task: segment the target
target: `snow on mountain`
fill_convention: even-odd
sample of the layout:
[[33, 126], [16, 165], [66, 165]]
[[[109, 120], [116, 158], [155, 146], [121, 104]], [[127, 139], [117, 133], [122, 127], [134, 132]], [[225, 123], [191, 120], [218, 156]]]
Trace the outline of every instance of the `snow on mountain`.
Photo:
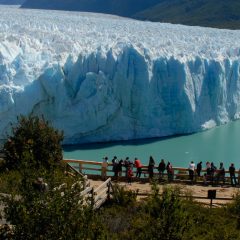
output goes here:
[[195, 132], [240, 118], [240, 31], [220, 30], [206, 28], [136, 21], [107, 15], [83, 13], [16, 9], [4, 7], [0, 7], [0, 130], [1, 138], [5, 138], [10, 128], [10, 122], [15, 122], [18, 114], [31, 114], [43, 115], [56, 127], [65, 131], [65, 143], [76, 143], [143, 138]]

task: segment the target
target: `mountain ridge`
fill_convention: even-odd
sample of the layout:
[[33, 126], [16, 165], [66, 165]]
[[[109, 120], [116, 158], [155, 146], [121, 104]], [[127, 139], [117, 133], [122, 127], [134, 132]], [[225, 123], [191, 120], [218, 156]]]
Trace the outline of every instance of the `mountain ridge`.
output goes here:
[[146, 9], [141, 12], [136, 13], [133, 17], [142, 20], [146, 20], [160, 22], [166, 22], [176, 24], [192, 25], [193, 26], [198, 25], [206, 27], [226, 28], [233, 29], [240, 29], [240, 2], [233, 0], [228, 0], [227, 2], [223, 0], [200, 0], [196, 1], [186, 0], [162, 0], [160, 3], [150, 8]]
[[26, 1], [24, 0], [0, 0], [0, 4], [7, 5], [21, 5]]
[[94, 12], [110, 14], [133, 18], [140, 20], [145, 20], [157, 22], [166, 22], [176, 24], [180, 24], [196, 26], [235, 29], [240, 29], [240, 2], [233, 0], [223, 1], [225, 0], [169, 0], [123, 0], [122, 1], [116, 0], [53, 0], [49, 2], [49, 0], [27, 0], [23, 3], [22, 8], [34, 8], [41, 9], [64, 10], [75, 11]]
[[27, 0], [22, 6], [22, 8], [33, 8], [42, 9], [63, 10], [78, 11], [102, 13], [111, 14], [127, 17], [131, 16], [136, 13], [143, 10], [155, 5], [162, 0], [120, 0], [122, 1], [116, 0], [52, 0], [50, 3], [49, 0]]

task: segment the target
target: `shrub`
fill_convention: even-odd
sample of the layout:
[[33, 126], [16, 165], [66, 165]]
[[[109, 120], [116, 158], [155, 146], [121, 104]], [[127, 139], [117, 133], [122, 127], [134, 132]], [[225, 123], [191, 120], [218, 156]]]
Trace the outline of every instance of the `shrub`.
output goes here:
[[136, 202], [138, 191], [125, 190], [124, 187], [117, 184], [113, 185], [113, 197], [112, 202], [122, 206], [127, 206], [136, 204]]
[[[62, 153], [61, 142], [63, 139], [63, 133], [60, 132], [51, 127], [48, 122], [41, 118], [31, 116], [27, 117], [21, 116], [18, 118], [18, 122], [16, 126], [12, 128], [12, 136], [10, 136], [4, 146], [3, 150], [5, 155], [6, 165], [8, 169], [25, 168], [25, 167], [30, 168], [38, 169], [42, 167], [48, 169], [52, 169], [54, 165], [59, 164], [62, 159]], [[29, 162], [24, 162], [27, 158]]]
[[170, 187], [163, 189], [161, 196], [156, 194], [155, 191], [153, 195], [148, 201], [147, 210], [152, 218], [152, 221], [150, 221], [150, 226], [148, 226], [150, 236], [155, 237], [160, 236], [162, 237], [158, 239], [166, 240], [171, 239], [180, 240], [185, 233], [190, 229], [191, 223], [188, 212], [185, 205], [184, 201], [180, 197], [180, 188], [173, 188]]

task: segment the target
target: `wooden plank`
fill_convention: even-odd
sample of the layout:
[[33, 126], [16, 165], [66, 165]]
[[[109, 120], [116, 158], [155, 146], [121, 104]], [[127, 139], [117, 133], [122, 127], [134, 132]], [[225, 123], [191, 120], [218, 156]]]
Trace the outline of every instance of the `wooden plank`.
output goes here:
[[80, 196], [84, 196], [93, 190], [93, 187], [88, 187], [80, 193]]
[[[179, 195], [179, 197], [183, 198], [187, 198], [200, 199], [211, 200], [207, 198], [208, 197], [202, 196], [191, 195], [189, 196], [184, 195]], [[234, 198], [224, 197], [221, 197], [217, 198], [212, 200], [230, 201], [234, 200]], [[146, 192], [138, 192], [138, 194], [136, 195], [143, 196], [148, 196], [152, 193]], [[160, 194], [159, 194], [160, 196], [162, 195]]]
[[83, 170], [88, 170], [99, 171], [103, 170], [100, 168], [95, 168], [87, 167], [83, 167]]
[[94, 204], [94, 210], [99, 209], [97, 208], [101, 207], [102, 204], [106, 202], [108, 195], [107, 197], [107, 193], [103, 198]]
[[96, 197], [95, 195], [94, 201], [97, 202], [98, 200], [103, 198], [103, 196], [105, 196], [107, 194], [108, 190], [108, 188], [103, 189], [100, 193], [98, 193]]
[[79, 175], [84, 178], [86, 176], [83, 174], [73, 167], [68, 163], [67, 162], [68, 167], [72, 170]]
[[93, 165], [102, 165], [102, 163], [100, 162], [93, 161], [87, 160], [83, 160], [69, 159], [65, 159], [62, 161], [69, 163], [79, 163]]
[[109, 182], [111, 181], [111, 178], [109, 178], [97, 188], [93, 191], [96, 192], [98, 192], [100, 190], [104, 187], [107, 187]]

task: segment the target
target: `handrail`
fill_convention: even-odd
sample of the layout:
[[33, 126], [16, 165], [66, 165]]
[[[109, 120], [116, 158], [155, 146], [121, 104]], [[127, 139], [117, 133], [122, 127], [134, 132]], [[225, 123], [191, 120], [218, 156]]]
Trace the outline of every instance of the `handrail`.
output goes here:
[[85, 195], [90, 193], [93, 189], [93, 187], [87, 187], [87, 188], [83, 190], [80, 194], [80, 196], [85, 196]]
[[[91, 199], [91, 203], [92, 205], [94, 210], [98, 209], [110, 196], [110, 192], [109, 189], [111, 181], [111, 178], [108, 178], [107, 180], [94, 190], [94, 188], [92, 187], [88, 187], [81, 192], [80, 195], [81, 197], [82, 195], [83, 199], [86, 199], [86, 195], [90, 196], [92, 200]], [[89, 201], [88, 205], [90, 203]]]
[[107, 186], [108, 186], [108, 184], [111, 180], [111, 178], [108, 178], [108, 179], [94, 190], [94, 192], [97, 192], [103, 188]]
[[[64, 159], [63, 161], [67, 163], [78, 163], [82, 168], [82, 169], [98, 171], [101, 171], [101, 168], [88, 168], [90, 167], [83, 168], [82, 165], [86, 164], [89, 165], [94, 165], [101, 166], [102, 164], [102, 162], [93, 161], [89, 160], [84, 160], [68, 159]], [[186, 173], [189, 169], [188, 168], [178, 167], [173, 167], [173, 170], [180, 171], [186, 171]], [[204, 168], [200, 171], [204, 173], [207, 172], [207, 169]], [[143, 165], [142, 167], [143, 169], [148, 168], [148, 165]], [[236, 174], [240, 174], [240, 169], [237, 171], [235, 171]], [[108, 163], [108, 166], [112, 166], [113, 165], [112, 163]], [[229, 171], [227, 170], [225, 170], [225, 173], [229, 173]], [[155, 166], [154, 169], [156, 169], [159, 167]], [[107, 170], [110, 171], [112, 170]], [[196, 170], [195, 171], [196, 173]]]
[[[229, 171], [225, 169], [225, 175], [222, 177], [218, 175], [218, 169], [213, 176], [208, 176], [204, 177], [204, 176], [208, 169], [202, 169], [200, 178], [197, 175], [196, 169], [193, 177], [194, 177], [191, 181], [189, 174], [189, 169], [181, 167], [173, 167], [173, 171], [170, 176], [165, 170], [164, 174], [159, 175], [159, 172], [155, 166], [154, 176], [159, 176], [159, 180], [173, 182], [189, 183], [187, 182], [196, 183], [201, 183], [205, 185], [211, 184], [212, 185], [221, 183], [225, 185], [234, 184], [230, 180]], [[65, 159], [63, 161], [69, 164], [71, 163], [75, 164], [74, 168], [78, 169], [82, 173], [88, 171], [87, 177], [91, 177], [100, 176], [104, 181], [107, 177], [115, 175], [111, 166], [114, 164], [109, 163], [107, 168], [102, 167], [102, 162], [99, 162], [87, 160]], [[142, 170], [142, 175], [141, 180], [145, 182], [148, 178], [148, 172], [147, 165], [143, 165]], [[119, 180], [125, 180], [125, 177], [126, 169], [123, 165], [123, 169], [117, 178]], [[240, 170], [235, 172], [235, 176], [238, 183], [240, 183]], [[136, 168], [133, 166], [135, 169], [133, 170], [134, 176], [136, 173]], [[79, 166], [76, 168], [76, 162]], [[89, 167], [90, 164], [94, 167]]]

